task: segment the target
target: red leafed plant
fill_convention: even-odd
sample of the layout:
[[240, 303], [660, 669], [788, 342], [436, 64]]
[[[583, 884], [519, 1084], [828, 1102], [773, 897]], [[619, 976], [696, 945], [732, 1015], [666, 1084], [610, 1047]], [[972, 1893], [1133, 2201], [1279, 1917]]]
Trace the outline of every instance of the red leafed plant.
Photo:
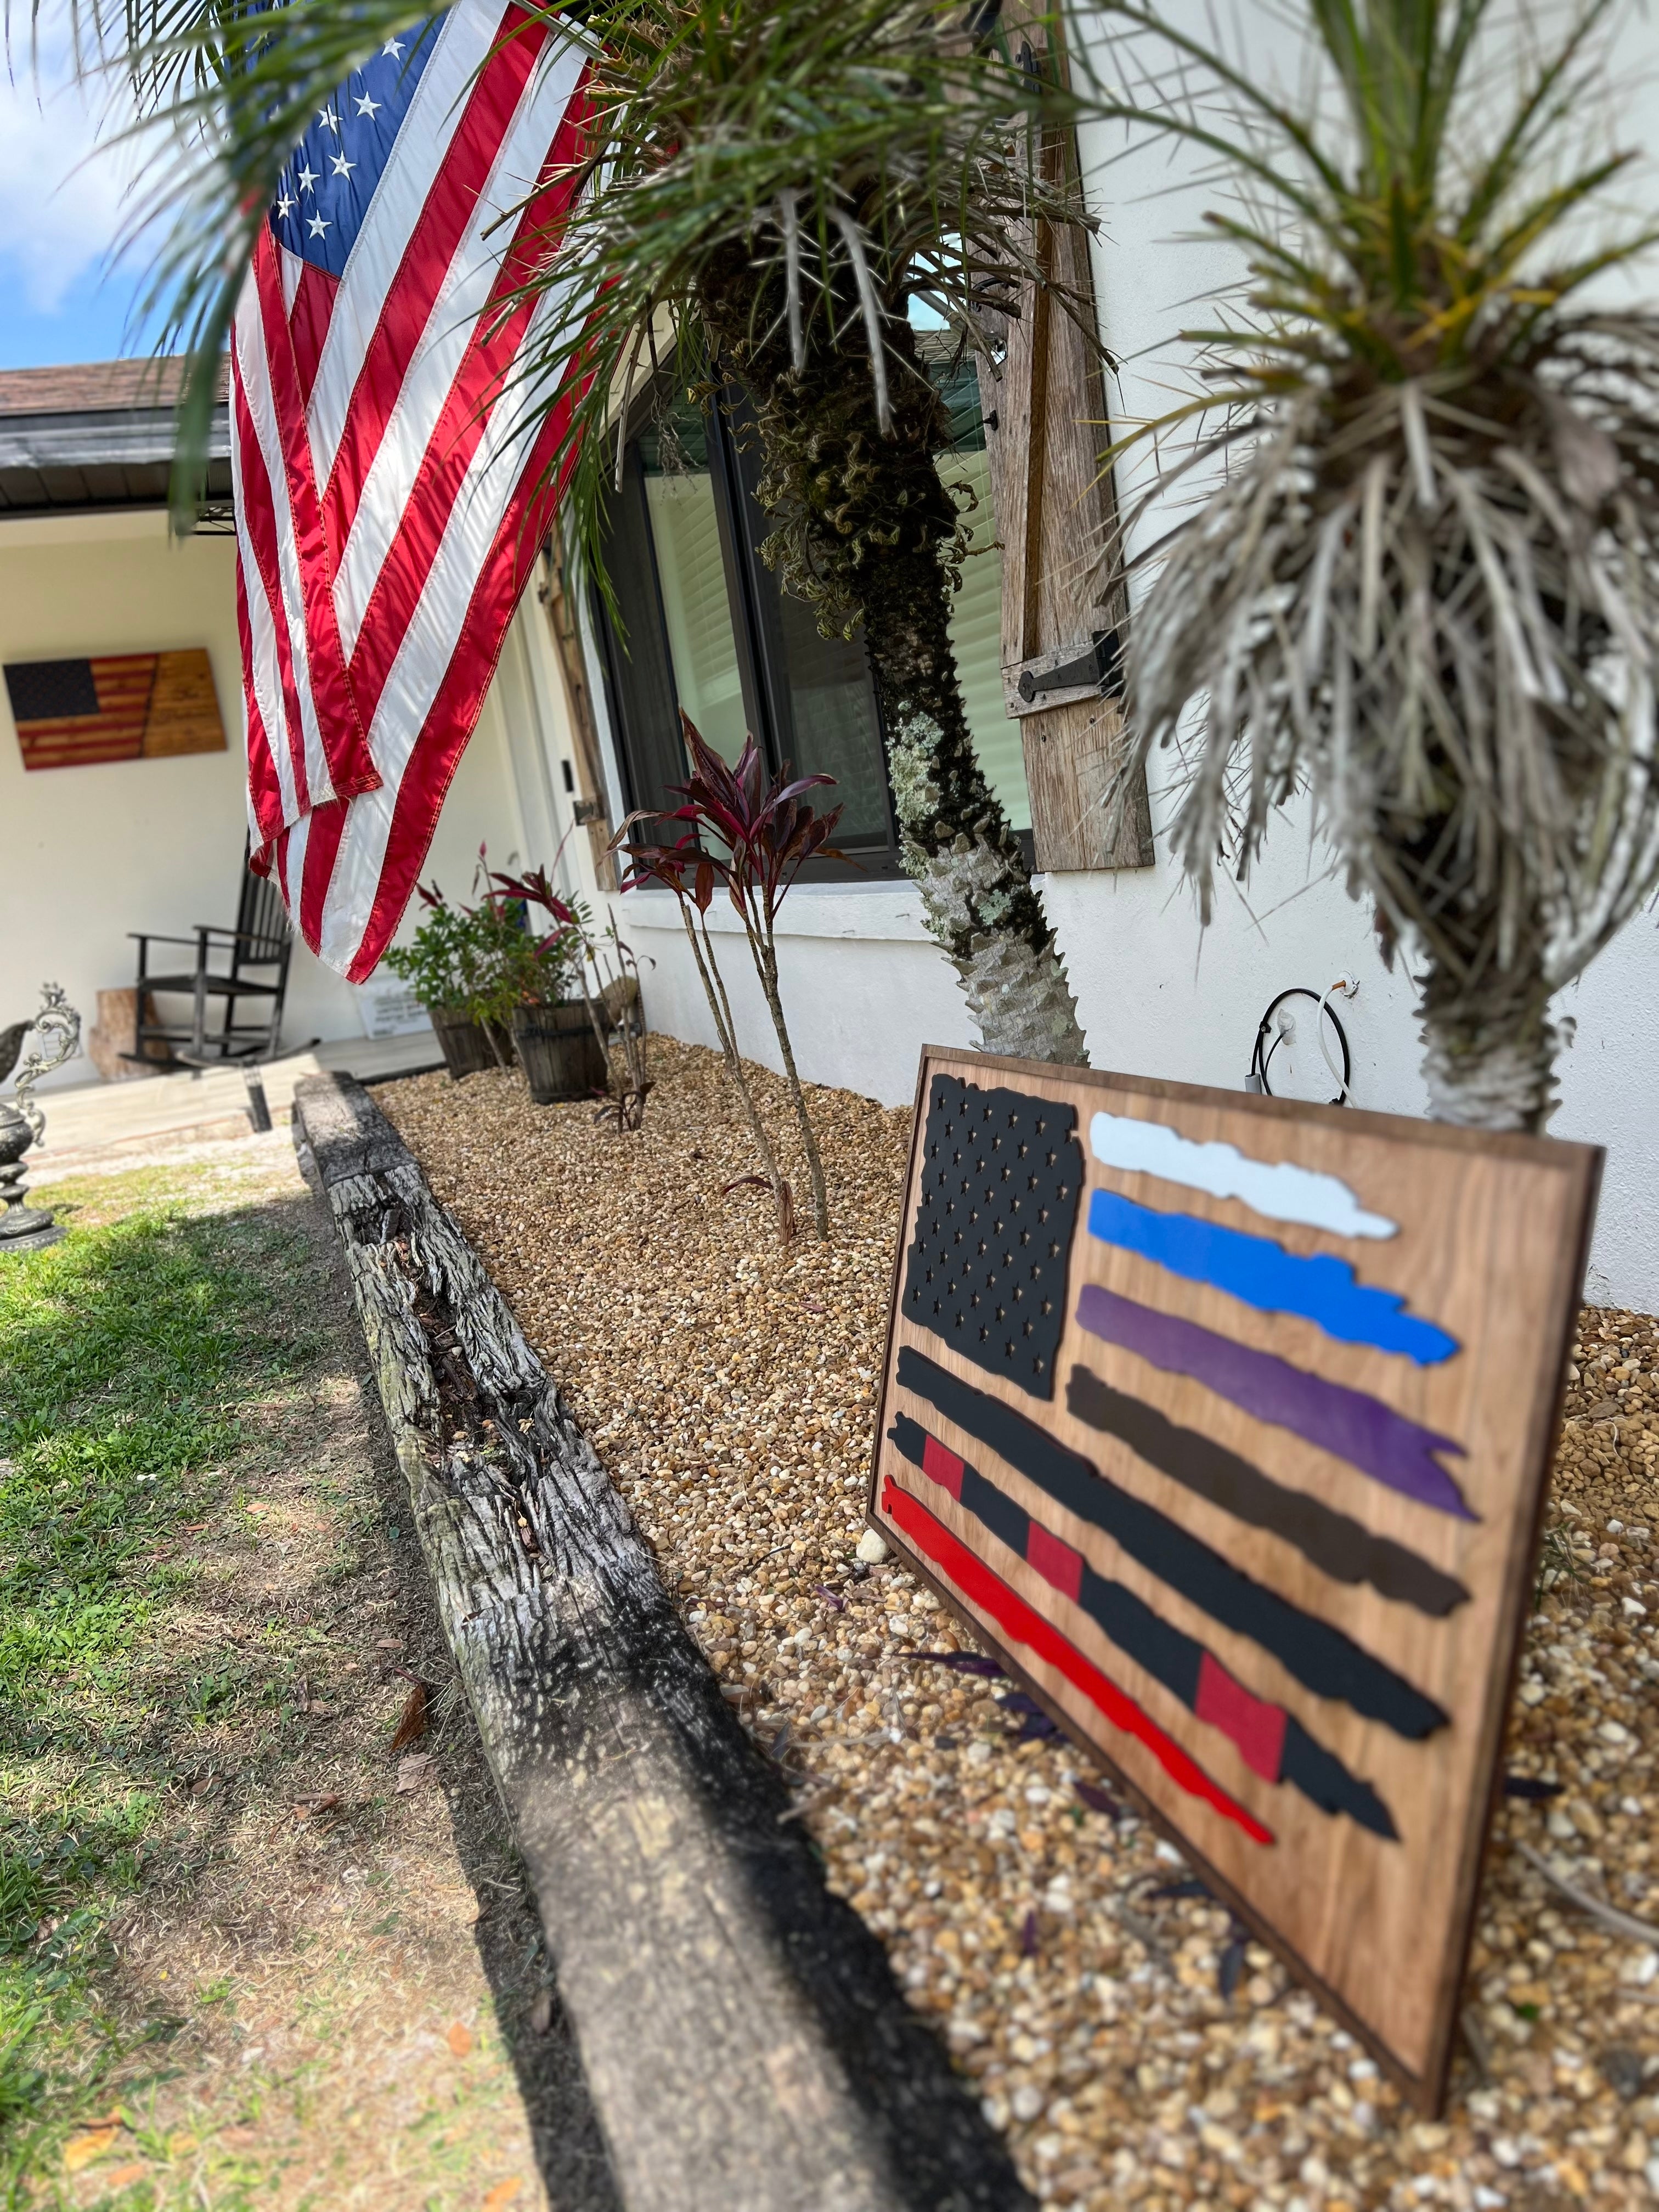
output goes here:
[[[649, 881], [663, 884], [677, 896], [726, 1062], [743, 1097], [779, 1204], [781, 1226], [787, 1218], [785, 1189], [750, 1089], [743, 1078], [731, 1014], [708, 929], [707, 915], [717, 886], [724, 887], [741, 921], [777, 1038], [811, 1178], [815, 1228], [822, 1240], [830, 1236], [827, 1195], [821, 1157], [799, 1075], [779, 987], [775, 926], [783, 899], [810, 859], [846, 859], [830, 842], [842, 810], [838, 805], [821, 814], [804, 795], [834, 781], [824, 774], [794, 777], [787, 766], [769, 777], [759, 747], [750, 735], [735, 765], [726, 763], [683, 713], [681, 719], [692, 772], [686, 783], [670, 787], [684, 803], [664, 816], [639, 810], [624, 820], [612, 844], [623, 846], [631, 865], [623, 889]], [[684, 823], [687, 828], [672, 844], [629, 837], [634, 824], [647, 819]]]

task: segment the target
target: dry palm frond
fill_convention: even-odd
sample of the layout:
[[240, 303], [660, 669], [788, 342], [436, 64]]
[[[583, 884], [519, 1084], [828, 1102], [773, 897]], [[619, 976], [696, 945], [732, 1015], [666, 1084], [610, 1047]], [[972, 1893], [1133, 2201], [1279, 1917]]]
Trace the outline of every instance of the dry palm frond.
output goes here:
[[1256, 327], [1204, 335], [1214, 385], [1188, 419], [1222, 412], [1139, 507], [1130, 526], [1194, 472], [1223, 468], [1223, 482], [1138, 557], [1156, 573], [1131, 634], [1128, 686], [1139, 752], [1172, 744], [1182, 793], [1172, 839], [1206, 907], [1217, 861], [1247, 869], [1277, 808], [1305, 785], [1358, 891], [1374, 896], [1385, 942], [1407, 931], [1427, 961], [1424, 1001], [1431, 1097], [1448, 1118], [1539, 1126], [1549, 1108], [1548, 994], [1595, 955], [1659, 878], [1655, 696], [1659, 645], [1659, 318], [1582, 304], [1589, 279], [1648, 244], [1646, 234], [1574, 256], [1563, 229], [1623, 167], [1613, 157], [1540, 184], [1594, 78], [1584, 56], [1604, 7], [1594, 3], [1524, 78], [1495, 131], [1482, 131], [1493, 89], [1472, 58], [1502, 27], [1488, 0], [1317, 0], [1311, 15], [1340, 101], [1335, 123], [1238, 94], [1279, 135], [1283, 173], [1273, 171], [1259, 130], [1238, 156], [1257, 190], [1275, 183], [1293, 223], [1215, 219], [1249, 254]]

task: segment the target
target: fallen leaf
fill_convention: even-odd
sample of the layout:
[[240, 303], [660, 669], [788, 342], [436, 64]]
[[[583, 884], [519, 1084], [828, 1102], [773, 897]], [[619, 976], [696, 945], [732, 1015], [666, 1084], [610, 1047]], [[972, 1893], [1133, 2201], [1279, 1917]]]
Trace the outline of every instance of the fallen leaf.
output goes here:
[[546, 2034], [550, 2029], [553, 2015], [553, 1994], [550, 1989], [544, 1988], [537, 1992], [529, 2008], [528, 2021], [532, 2031], [538, 2034]]
[[101, 2186], [106, 2190], [122, 2188], [143, 2179], [149, 2170], [142, 2161], [132, 2161], [110, 2171], [100, 2178]]
[[337, 1793], [326, 1793], [313, 1798], [295, 1801], [294, 1809], [296, 1819], [302, 1820], [339, 1809], [344, 1802]]
[[453, 2053], [459, 2058], [465, 2057], [471, 2050], [473, 2039], [471, 2033], [463, 2022], [457, 2021], [452, 2023], [447, 2033], [447, 2040]]
[[63, 2156], [64, 2167], [70, 2172], [79, 2172], [109, 2149], [118, 2131], [118, 2123], [111, 2122], [71, 2138], [65, 2145]]
[[196, 1796], [201, 1796], [212, 1790], [216, 1778], [210, 1773], [192, 1778], [188, 1785], [190, 1794]]
[[399, 1761], [396, 1793], [402, 1794], [416, 1790], [427, 1780], [433, 1765], [433, 1755], [429, 1753], [413, 1753], [404, 1757]]
[[242, 2149], [252, 2147], [258, 2141], [256, 2131], [252, 2128], [239, 2125], [227, 2128], [220, 2131], [217, 2141], [220, 2144], [233, 2149]]
[[428, 1732], [426, 1684], [417, 1680], [410, 1690], [390, 1747], [393, 1753], [400, 1753], [411, 1744], [419, 1741]]
[[489, 2191], [483, 2200], [483, 2212], [498, 2212], [517, 2195], [521, 2185], [520, 2179], [514, 2177], [496, 2185]]
[[376, 1649], [386, 1650], [400, 1650], [402, 1639], [398, 1638], [383, 1638], [376, 1640]]

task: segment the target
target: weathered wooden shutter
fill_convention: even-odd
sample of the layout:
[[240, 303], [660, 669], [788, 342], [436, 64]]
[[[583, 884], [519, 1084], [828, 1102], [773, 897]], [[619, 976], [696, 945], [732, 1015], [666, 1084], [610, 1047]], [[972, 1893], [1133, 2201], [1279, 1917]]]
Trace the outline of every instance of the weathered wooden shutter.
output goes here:
[[577, 823], [586, 827], [597, 880], [602, 890], [617, 889], [615, 861], [608, 848], [611, 830], [605, 797], [599, 737], [588, 687], [589, 680], [575, 609], [568, 592], [557, 537], [546, 545], [538, 594], [547, 612], [564, 684], [573, 738], [578, 793], [573, 811]]
[[[1117, 772], [1124, 743], [1117, 672], [1128, 611], [1121, 579], [1103, 586], [1095, 573], [1115, 517], [1113, 487], [1097, 457], [1111, 441], [1100, 357], [1060, 297], [1035, 282], [1023, 288], [1018, 313], [998, 319], [1007, 345], [1000, 374], [981, 360], [980, 377], [992, 492], [1003, 557], [1002, 665], [1006, 711], [1020, 720], [1037, 868], [1057, 872], [1150, 866], [1153, 857], [1144, 773], [1119, 812], [1115, 837], [1103, 801]], [[1075, 226], [1036, 225], [1034, 258], [1060, 289], [1092, 310], [1094, 295], [1087, 236]], [[1042, 155], [1050, 175], [1078, 163], [1074, 136], [1054, 132]]]

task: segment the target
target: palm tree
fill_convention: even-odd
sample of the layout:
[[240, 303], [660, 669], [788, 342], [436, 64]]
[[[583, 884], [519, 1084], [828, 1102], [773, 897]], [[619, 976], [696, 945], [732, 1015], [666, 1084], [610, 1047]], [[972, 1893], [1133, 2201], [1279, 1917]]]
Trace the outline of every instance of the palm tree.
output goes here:
[[[761, 497], [775, 526], [766, 549], [787, 587], [814, 602], [825, 634], [863, 632], [883, 702], [903, 853], [988, 1048], [1073, 1061], [1085, 1057], [1073, 1000], [1024, 856], [972, 746], [947, 627], [969, 524], [935, 465], [949, 422], [917, 349], [910, 309], [925, 300], [965, 346], [984, 350], [983, 311], [1007, 307], [1022, 280], [1044, 281], [1081, 319], [1085, 312], [1039, 259], [1032, 228], [1083, 220], [1077, 189], [1043, 155], [1079, 112], [1058, 71], [1033, 59], [1059, 32], [1056, 18], [1028, 15], [1017, 52], [999, 28], [996, 0], [592, 0], [556, 21], [558, 39], [579, 37], [591, 56], [593, 118], [586, 190], [557, 258], [556, 276], [580, 274], [547, 325], [536, 369], [550, 402], [575, 348], [590, 374], [553, 468], [574, 465], [566, 498], [574, 540], [599, 574], [605, 495], [616, 455], [613, 400], [662, 360], [687, 391], [736, 385], [751, 405], [766, 465]], [[106, 0], [62, 0], [123, 58], [145, 113], [174, 126], [139, 222], [163, 198], [180, 211], [155, 274], [155, 301], [198, 366], [185, 421], [199, 445], [235, 292], [275, 178], [313, 107], [410, 17], [408, 0], [298, 0], [259, 11], [234, 0], [147, 0], [105, 21]]]
[[[1192, 440], [1135, 516], [1211, 467], [1225, 477], [1138, 557], [1157, 572], [1131, 629], [1128, 693], [1139, 752], [1172, 744], [1182, 792], [1172, 838], [1206, 904], [1219, 859], [1246, 870], [1278, 808], [1306, 788], [1353, 891], [1373, 898], [1386, 955], [1401, 937], [1418, 956], [1426, 1080], [1437, 1117], [1489, 1128], [1541, 1129], [1553, 1105], [1552, 995], [1603, 947], [1659, 878], [1655, 705], [1659, 638], [1659, 318], [1598, 301], [1588, 287], [1649, 246], [1653, 230], [1586, 228], [1630, 157], [1577, 152], [1587, 125], [1606, 115], [1609, 0], [1585, 0], [1553, 44], [1497, 0], [1309, 0], [1320, 90], [1293, 106], [1147, 7], [1103, 1], [1119, 44], [1164, 85], [1171, 58], [1200, 92], [1162, 106], [1113, 94], [1101, 106], [1189, 139], [1231, 173], [1237, 210], [1208, 216], [1249, 258], [1251, 311], [1234, 326], [1202, 332], [1208, 391], [1184, 410]], [[1182, 717], [1200, 694], [1208, 699], [1196, 731]]]

